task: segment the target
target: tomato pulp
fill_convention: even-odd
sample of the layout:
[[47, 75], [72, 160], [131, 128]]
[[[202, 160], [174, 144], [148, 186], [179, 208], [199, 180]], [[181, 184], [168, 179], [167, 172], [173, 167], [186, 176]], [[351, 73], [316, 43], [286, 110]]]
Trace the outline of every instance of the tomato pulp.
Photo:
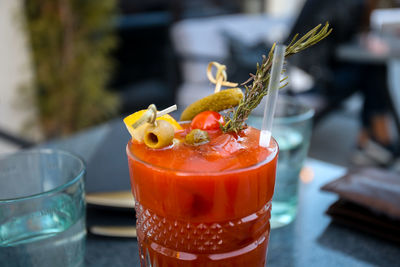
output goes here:
[[[219, 131], [210, 133], [211, 142], [198, 146], [187, 145], [182, 142], [160, 150], [154, 150], [134, 141], [128, 142], [127, 149], [132, 189], [136, 200], [137, 230], [142, 266], [195, 267], [237, 266], [260, 267], [265, 265], [269, 234], [270, 202], [273, 195], [278, 148], [274, 139], [268, 149], [258, 146], [259, 130], [250, 127], [238, 134], [223, 134]], [[178, 139], [184, 136], [185, 132], [175, 134]]]

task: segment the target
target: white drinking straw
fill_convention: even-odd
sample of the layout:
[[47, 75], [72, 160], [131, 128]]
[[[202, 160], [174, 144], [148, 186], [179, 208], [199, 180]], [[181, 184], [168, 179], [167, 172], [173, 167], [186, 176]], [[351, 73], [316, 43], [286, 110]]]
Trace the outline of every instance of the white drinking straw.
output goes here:
[[268, 89], [268, 93], [266, 96], [266, 102], [264, 110], [264, 115], [260, 134], [259, 145], [263, 147], [268, 147], [270, 143], [272, 127], [278, 94], [280, 83], [281, 72], [282, 70], [284, 58], [286, 46], [278, 44], [275, 48], [272, 61], [272, 65]]

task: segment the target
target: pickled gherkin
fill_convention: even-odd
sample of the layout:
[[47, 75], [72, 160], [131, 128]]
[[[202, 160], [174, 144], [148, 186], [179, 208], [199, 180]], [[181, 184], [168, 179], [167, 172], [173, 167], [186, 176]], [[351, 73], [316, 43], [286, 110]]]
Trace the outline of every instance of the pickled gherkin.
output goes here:
[[186, 108], [183, 112], [180, 118], [181, 121], [187, 121], [192, 119], [201, 112], [209, 110], [218, 112], [227, 109], [237, 106], [243, 97], [243, 92], [238, 88], [233, 88], [231, 89], [226, 89], [210, 95], [203, 98], [193, 103]]

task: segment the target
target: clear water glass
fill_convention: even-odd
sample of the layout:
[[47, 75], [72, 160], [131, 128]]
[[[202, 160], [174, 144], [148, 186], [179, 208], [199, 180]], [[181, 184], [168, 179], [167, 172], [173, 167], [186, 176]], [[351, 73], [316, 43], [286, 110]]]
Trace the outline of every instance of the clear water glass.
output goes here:
[[85, 165], [81, 159], [67, 152], [55, 150], [36, 150], [19, 152], [11, 155], [0, 156], [0, 266], [5, 267], [80, 267], [84, 265], [85, 242], [86, 233], [85, 218], [84, 183]]
[[[299, 177], [300, 172], [308, 153], [312, 130], [312, 119], [314, 115], [313, 109], [291, 97], [281, 96], [278, 102], [273, 125], [272, 134], [279, 146], [279, 152], [274, 196], [272, 200], [271, 223], [271, 228], [276, 228], [287, 225], [293, 221], [297, 212]], [[257, 128], [261, 127], [263, 116], [261, 111], [263, 107], [258, 107], [252, 114], [248, 120], [248, 124]]]

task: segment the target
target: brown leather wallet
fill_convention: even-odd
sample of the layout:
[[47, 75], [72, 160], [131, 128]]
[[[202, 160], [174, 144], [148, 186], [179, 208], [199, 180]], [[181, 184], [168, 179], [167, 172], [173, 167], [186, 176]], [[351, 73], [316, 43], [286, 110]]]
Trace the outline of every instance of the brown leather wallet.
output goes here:
[[325, 185], [321, 188], [323, 191], [327, 191], [335, 193], [341, 198], [367, 208], [378, 214], [383, 214], [389, 217], [400, 220], [400, 175], [396, 173], [387, 171], [382, 169], [370, 168], [361, 168], [351, 170], [344, 176]]
[[352, 169], [344, 176], [325, 185], [320, 189], [335, 193], [339, 195], [339, 200], [331, 205], [328, 209], [326, 213], [332, 217], [333, 222], [339, 223], [392, 241], [400, 245], [400, 175], [395, 173], [380, 169], [372, 168]]

